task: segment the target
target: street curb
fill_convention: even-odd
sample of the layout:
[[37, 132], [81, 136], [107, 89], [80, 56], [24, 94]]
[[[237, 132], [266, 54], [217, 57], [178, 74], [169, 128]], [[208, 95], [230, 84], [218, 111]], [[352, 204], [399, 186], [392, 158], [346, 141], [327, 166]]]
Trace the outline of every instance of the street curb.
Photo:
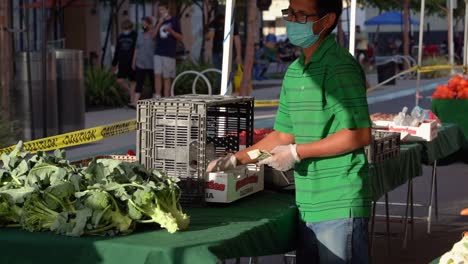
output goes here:
[[[381, 102], [389, 101], [392, 100], [408, 96], [415, 94], [415, 88], [411, 88], [413, 89], [407, 89], [396, 92], [385, 93], [385, 94], [373, 96], [369, 96], [368, 99], [368, 103], [369, 105]], [[425, 92], [433, 90], [435, 90], [437, 86], [443, 84], [447, 82], [446, 80], [437, 82], [425, 85], [421, 87], [420, 92]]]

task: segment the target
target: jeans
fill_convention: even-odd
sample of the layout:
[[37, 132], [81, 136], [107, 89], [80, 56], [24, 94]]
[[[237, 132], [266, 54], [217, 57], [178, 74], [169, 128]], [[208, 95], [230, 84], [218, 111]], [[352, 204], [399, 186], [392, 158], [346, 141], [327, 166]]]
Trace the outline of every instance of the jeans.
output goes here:
[[297, 264], [313, 264], [317, 263], [324, 264], [369, 264], [368, 253], [368, 218], [347, 218], [315, 223], [305, 223], [301, 221], [299, 224], [299, 236], [297, 252]]

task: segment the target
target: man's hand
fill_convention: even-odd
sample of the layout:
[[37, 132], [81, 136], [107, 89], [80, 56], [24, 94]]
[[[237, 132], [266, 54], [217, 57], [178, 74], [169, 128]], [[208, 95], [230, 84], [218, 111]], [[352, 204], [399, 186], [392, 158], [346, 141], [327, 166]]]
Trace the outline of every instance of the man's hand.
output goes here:
[[273, 168], [280, 171], [287, 171], [293, 169], [295, 164], [300, 161], [300, 159], [297, 153], [295, 143], [290, 145], [282, 145], [275, 148], [271, 151], [272, 156], [259, 162], [260, 165], [268, 165]]
[[213, 172], [226, 171], [234, 169], [237, 165], [237, 160], [234, 154], [228, 154], [228, 155], [222, 158], [217, 159], [211, 162], [208, 166], [206, 171], [209, 172]]

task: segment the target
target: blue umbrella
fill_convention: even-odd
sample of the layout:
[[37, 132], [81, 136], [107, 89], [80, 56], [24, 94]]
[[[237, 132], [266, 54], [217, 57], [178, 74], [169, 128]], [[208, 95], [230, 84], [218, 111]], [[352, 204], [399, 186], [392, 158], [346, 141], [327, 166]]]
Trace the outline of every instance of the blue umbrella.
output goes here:
[[[374, 25], [402, 25], [403, 23], [403, 16], [401, 12], [393, 11], [388, 11], [372, 18], [366, 21], [365, 20], [365, 25], [369, 25], [367, 26]], [[419, 25], [419, 21], [414, 19], [410, 19], [410, 23], [413, 25]]]

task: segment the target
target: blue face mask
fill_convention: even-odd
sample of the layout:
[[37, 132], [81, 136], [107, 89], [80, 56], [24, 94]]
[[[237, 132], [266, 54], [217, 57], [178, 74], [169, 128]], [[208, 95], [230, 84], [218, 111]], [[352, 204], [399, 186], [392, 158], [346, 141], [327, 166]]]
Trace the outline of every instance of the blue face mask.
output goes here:
[[304, 24], [299, 23], [295, 22], [286, 21], [287, 35], [289, 39], [292, 44], [300, 47], [305, 48], [309, 47], [316, 43], [319, 39], [321, 34], [325, 29], [322, 30], [319, 34], [315, 34], [313, 30], [314, 24], [318, 22], [327, 16], [325, 16], [320, 19], [314, 22], [311, 21]]

